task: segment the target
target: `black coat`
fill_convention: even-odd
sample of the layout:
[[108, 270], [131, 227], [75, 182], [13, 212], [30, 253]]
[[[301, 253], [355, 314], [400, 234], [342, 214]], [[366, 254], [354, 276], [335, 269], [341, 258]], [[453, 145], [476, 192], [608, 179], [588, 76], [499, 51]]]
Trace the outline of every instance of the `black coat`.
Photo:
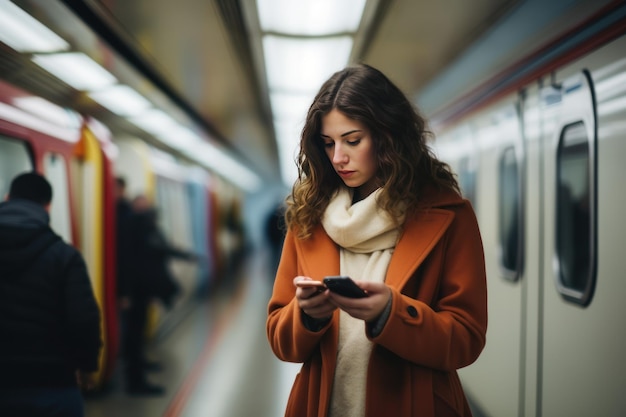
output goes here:
[[154, 209], [147, 211], [134, 213], [129, 217], [125, 234], [125, 246], [127, 253], [125, 257], [129, 271], [130, 291], [132, 297], [152, 297], [160, 299], [166, 306], [170, 306], [173, 299], [180, 290], [179, 285], [169, 269], [169, 261], [171, 257], [186, 259], [194, 259], [193, 254], [178, 249], [170, 245], [158, 226]]
[[116, 274], [117, 294], [122, 297], [131, 295], [131, 283], [133, 270], [131, 248], [132, 250], [132, 242], [129, 241], [129, 230], [132, 225], [132, 209], [131, 205], [127, 200], [122, 198], [116, 202], [116, 259]]
[[17, 387], [67, 386], [76, 384], [75, 371], [78, 369], [89, 372], [97, 370], [99, 351], [102, 345], [100, 335], [100, 312], [94, 296], [85, 263], [80, 253], [74, 248], [66, 243], [50, 229], [48, 215], [44, 208], [30, 201], [15, 199], [0, 204], [0, 388]]

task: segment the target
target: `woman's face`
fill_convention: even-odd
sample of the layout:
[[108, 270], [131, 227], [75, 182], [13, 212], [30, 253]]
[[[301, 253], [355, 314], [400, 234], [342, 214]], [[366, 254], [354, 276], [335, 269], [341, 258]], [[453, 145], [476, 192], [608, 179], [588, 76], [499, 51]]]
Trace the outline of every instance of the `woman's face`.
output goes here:
[[377, 162], [374, 151], [374, 144], [369, 129], [360, 122], [349, 118], [338, 110], [334, 109], [322, 117], [321, 136], [324, 142], [325, 151], [336, 172], [347, 186], [355, 189], [355, 195], [358, 201], [365, 198], [378, 188], [375, 177], [377, 172]]

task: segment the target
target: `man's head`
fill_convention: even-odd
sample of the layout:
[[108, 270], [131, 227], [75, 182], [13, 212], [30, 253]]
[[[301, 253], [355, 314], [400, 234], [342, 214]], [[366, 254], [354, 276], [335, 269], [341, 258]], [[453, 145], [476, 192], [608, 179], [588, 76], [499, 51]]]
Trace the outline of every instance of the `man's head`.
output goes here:
[[11, 184], [8, 196], [8, 200], [17, 199], [23, 199], [31, 201], [45, 207], [49, 205], [52, 199], [52, 188], [49, 182], [40, 174], [33, 172], [29, 172], [21, 174], [14, 178]]

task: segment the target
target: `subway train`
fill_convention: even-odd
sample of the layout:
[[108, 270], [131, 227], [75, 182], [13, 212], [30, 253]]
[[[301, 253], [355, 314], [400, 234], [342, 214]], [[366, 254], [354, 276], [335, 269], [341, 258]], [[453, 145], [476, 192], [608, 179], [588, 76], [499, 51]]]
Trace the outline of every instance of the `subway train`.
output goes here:
[[153, 337], [175, 324], [191, 305], [196, 294], [205, 293], [222, 277], [221, 272], [244, 243], [241, 235], [233, 232], [232, 224], [240, 221], [240, 191], [230, 184], [198, 167], [184, 163], [136, 138], [131, 137], [113, 138], [108, 128], [94, 119], [54, 104], [4, 81], [0, 81], [0, 195], [6, 196], [12, 177], [22, 172], [35, 170], [44, 174], [53, 185], [53, 199], [50, 212], [51, 228], [65, 240], [78, 248], [85, 258], [95, 295], [102, 312], [102, 338], [104, 342], [97, 379], [98, 386], [103, 388], [111, 378], [117, 361], [120, 343], [115, 278], [115, 233], [116, 227], [114, 186], [117, 175], [126, 179], [129, 197], [146, 194], [155, 204], [159, 213], [159, 223], [168, 239], [175, 246], [198, 255], [198, 262], [171, 261], [170, 266], [182, 289], [172, 308], [166, 311], [156, 305], [151, 313], [149, 332]]
[[478, 416], [619, 416], [626, 411], [626, 364], [622, 358], [626, 349], [626, 315], [623, 310], [626, 235], [622, 216], [626, 147], [626, 26], [624, 2], [614, 2], [551, 41], [529, 57], [516, 62], [433, 115], [430, 128], [437, 134], [433, 147], [439, 157], [449, 163], [458, 176], [461, 188], [475, 209], [481, 229], [487, 266], [489, 319], [486, 348], [476, 362], [459, 373]]

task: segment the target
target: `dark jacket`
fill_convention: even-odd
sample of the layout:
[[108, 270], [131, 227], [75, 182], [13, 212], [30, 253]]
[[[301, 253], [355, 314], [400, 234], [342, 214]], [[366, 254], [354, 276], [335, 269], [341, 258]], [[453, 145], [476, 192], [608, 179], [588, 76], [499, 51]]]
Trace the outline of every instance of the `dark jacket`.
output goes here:
[[128, 200], [121, 198], [116, 203], [116, 253], [117, 293], [119, 297], [130, 296], [132, 288], [131, 284], [132, 280], [132, 253], [131, 255], [132, 244], [129, 240], [129, 230], [132, 225], [132, 208]]
[[180, 290], [179, 285], [173, 276], [169, 268], [169, 261], [172, 257], [190, 260], [194, 259], [194, 255], [171, 246], [159, 228], [157, 222], [156, 211], [152, 210], [134, 213], [129, 217], [126, 246], [132, 260], [129, 264], [132, 276], [131, 291], [133, 297], [154, 297], [160, 299], [168, 308]]
[[79, 369], [88, 372], [97, 371], [99, 351], [102, 344], [100, 336], [100, 312], [94, 297], [85, 263], [80, 253], [74, 248], [66, 243], [50, 229], [48, 215], [44, 208], [30, 201], [15, 199], [0, 204], [0, 388], [66, 386], [76, 385], [75, 371]]

